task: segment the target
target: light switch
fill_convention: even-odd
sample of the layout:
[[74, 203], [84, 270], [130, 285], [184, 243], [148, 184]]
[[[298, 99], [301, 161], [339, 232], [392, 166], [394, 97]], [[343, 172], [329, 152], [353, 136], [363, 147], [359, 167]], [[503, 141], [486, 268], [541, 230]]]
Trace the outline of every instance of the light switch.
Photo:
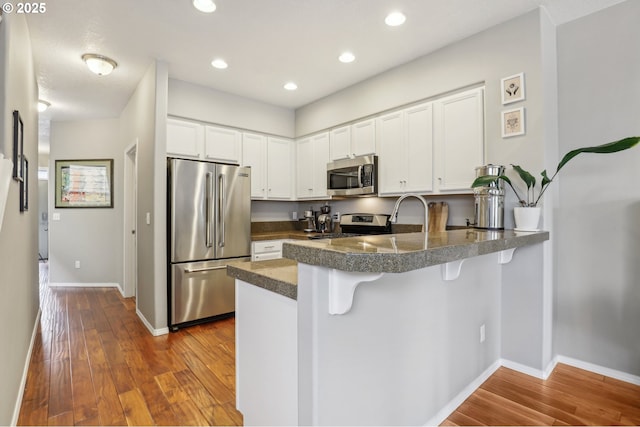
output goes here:
[[146, 224], [149, 225], [151, 224], [151, 216], [150, 212], [147, 212], [146, 215]]
[[55, 221], [59, 221], [60, 219], [60, 213], [54, 212], [52, 216], [52, 220]]

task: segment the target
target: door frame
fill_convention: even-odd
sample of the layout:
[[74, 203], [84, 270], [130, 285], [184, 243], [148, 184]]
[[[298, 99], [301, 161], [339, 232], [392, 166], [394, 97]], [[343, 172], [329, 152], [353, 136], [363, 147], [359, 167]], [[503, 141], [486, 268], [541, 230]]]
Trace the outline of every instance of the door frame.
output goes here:
[[135, 138], [132, 144], [126, 147], [124, 151], [124, 175], [123, 244], [123, 285], [120, 291], [124, 297], [133, 297], [138, 294], [137, 287], [137, 245], [138, 247], [137, 207], [138, 168], [137, 166], [138, 138]]

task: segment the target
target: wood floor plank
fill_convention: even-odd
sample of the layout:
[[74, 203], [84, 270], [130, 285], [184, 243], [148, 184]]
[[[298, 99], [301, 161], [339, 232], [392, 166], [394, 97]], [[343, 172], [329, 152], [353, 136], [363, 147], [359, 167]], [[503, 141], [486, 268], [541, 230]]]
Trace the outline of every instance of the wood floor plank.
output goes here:
[[71, 376], [69, 359], [64, 359], [60, 360], [51, 360], [50, 388], [48, 404], [49, 410], [49, 418], [68, 412], [73, 412], [73, 401], [71, 385]]
[[129, 426], [147, 426], [154, 425], [154, 421], [151, 415], [144, 399], [140, 391], [137, 388], [121, 394], [119, 396], [124, 412], [125, 417]]
[[74, 417], [73, 412], [65, 412], [56, 416], [48, 418], [48, 426], [70, 426], [74, 425]]

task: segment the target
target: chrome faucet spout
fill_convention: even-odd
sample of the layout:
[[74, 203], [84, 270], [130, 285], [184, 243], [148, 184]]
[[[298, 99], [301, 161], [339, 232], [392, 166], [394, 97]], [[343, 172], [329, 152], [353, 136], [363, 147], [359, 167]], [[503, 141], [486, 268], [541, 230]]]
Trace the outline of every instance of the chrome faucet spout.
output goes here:
[[399, 197], [396, 202], [390, 217], [390, 223], [396, 223], [400, 204], [405, 199], [409, 197], [414, 197], [421, 201], [424, 207], [424, 223], [423, 230], [425, 233], [428, 232], [428, 205], [425, 199], [421, 195], [409, 193], [406, 193]]

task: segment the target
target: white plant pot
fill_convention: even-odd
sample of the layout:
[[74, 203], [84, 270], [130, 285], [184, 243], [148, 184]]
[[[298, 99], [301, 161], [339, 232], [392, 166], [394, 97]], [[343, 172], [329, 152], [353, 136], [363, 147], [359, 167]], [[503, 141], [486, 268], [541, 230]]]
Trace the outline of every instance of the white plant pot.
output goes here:
[[515, 227], [515, 231], [539, 231], [538, 227], [541, 211], [541, 207], [514, 207]]

